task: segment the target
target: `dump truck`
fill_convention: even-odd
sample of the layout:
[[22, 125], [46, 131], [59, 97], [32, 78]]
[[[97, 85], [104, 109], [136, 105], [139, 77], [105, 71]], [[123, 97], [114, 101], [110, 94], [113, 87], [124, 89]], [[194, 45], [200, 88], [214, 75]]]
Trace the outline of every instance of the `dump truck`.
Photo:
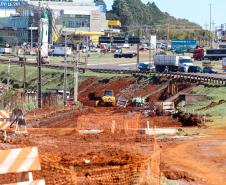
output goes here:
[[104, 93], [105, 94], [96, 101], [96, 106], [115, 106], [116, 104], [116, 99], [112, 90], [105, 90]]

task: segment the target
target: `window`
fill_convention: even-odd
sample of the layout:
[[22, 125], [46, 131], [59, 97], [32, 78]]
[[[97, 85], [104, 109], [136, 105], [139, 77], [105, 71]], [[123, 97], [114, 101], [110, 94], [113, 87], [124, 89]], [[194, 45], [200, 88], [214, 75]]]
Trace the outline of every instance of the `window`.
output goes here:
[[66, 27], [73, 28], [86, 27], [90, 27], [90, 16], [88, 15], [65, 15], [64, 18], [64, 26]]

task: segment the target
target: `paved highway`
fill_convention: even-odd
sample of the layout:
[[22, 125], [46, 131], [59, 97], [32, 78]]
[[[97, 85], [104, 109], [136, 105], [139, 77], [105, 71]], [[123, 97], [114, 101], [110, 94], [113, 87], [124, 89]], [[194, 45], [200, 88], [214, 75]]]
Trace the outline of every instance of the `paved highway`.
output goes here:
[[[93, 69], [105, 70], [108, 71], [112, 70], [116, 71], [119, 70], [126, 71], [129, 73], [130, 71], [133, 72], [137, 71], [136, 64], [136, 62], [128, 62], [118, 63], [114, 62], [116, 63], [108, 63], [92, 64], [88, 64], [87, 68], [92, 70]], [[207, 77], [217, 79], [221, 79], [226, 81], [226, 74], [222, 73], [216, 74], [196, 73], [175, 73], [178, 74], [184, 74], [192, 76]], [[0, 61], [5, 63], [9, 61], [9, 58], [11, 62], [20, 64], [24, 62], [19, 62], [19, 58], [18, 57], [0, 56]], [[64, 67], [66, 64], [62, 62], [61, 63], [59, 62], [57, 63], [51, 62], [48, 64], [44, 64], [45, 67], [58, 68], [64, 68]], [[28, 60], [27, 63], [27, 65], [37, 65], [37, 62], [34, 60]], [[68, 64], [66, 65], [70, 68], [73, 68], [73, 64]], [[80, 64], [79, 66], [80, 68], [84, 68], [84, 64]]]

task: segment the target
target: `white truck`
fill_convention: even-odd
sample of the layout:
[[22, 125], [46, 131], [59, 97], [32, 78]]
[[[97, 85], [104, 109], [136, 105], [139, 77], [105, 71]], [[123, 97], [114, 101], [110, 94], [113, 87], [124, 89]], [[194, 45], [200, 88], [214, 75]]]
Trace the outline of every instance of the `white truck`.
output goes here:
[[192, 61], [191, 57], [186, 56], [182, 56], [164, 55], [155, 55], [154, 58], [154, 62], [155, 68], [157, 72], [168, 72], [168, 71], [172, 72], [176, 72], [181, 70], [181, 68], [183, 68], [185, 73], [188, 67], [193, 65], [193, 59]]
[[55, 56], [64, 56], [66, 52], [66, 55], [71, 55], [72, 53], [72, 48], [70, 47], [59, 46], [55, 46], [52, 52], [52, 55]]
[[12, 48], [10, 47], [0, 47], [0, 53], [7, 54], [11, 54], [12, 52]]

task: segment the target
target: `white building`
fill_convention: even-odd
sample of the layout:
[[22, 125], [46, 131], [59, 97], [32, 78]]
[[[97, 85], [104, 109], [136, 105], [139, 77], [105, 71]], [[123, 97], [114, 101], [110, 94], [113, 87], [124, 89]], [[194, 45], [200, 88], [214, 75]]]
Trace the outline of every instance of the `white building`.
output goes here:
[[52, 1], [54, 0], [48, 1], [43, 1], [29, 0], [28, 3], [37, 6], [46, 7], [50, 8], [53, 12], [54, 18], [55, 18], [56, 28], [61, 32], [68, 32], [72, 33], [72, 31], [76, 35], [80, 37], [85, 37], [96, 42], [100, 35], [102, 35], [105, 29], [106, 31], [107, 27], [107, 24], [105, 12], [103, 10], [101, 6], [97, 6], [97, 4], [93, 1], [95, 0], [70, 0]]

